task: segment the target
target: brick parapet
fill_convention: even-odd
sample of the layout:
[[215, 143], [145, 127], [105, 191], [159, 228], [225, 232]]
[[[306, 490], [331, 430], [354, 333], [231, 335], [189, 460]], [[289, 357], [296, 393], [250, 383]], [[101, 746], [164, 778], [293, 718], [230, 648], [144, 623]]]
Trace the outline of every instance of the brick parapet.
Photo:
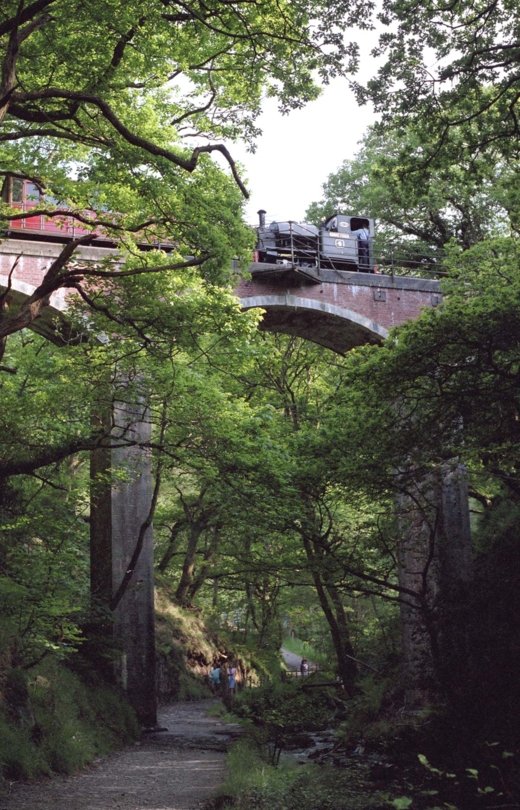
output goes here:
[[282, 287], [274, 282], [240, 281], [235, 290], [239, 298], [291, 295], [299, 298], [325, 302], [329, 304], [357, 311], [388, 329], [418, 316], [423, 308], [437, 305], [440, 300], [438, 289], [434, 292], [428, 289], [416, 289], [389, 285], [385, 283], [377, 284], [325, 282], [319, 285], [294, 285]]
[[[252, 264], [250, 277], [238, 280], [235, 289], [245, 308], [260, 306], [266, 310], [263, 327], [269, 329], [304, 335], [311, 322], [317, 326], [307, 336], [341, 351], [347, 350], [350, 345], [381, 340], [391, 328], [418, 317], [423, 308], [435, 306], [441, 301], [439, 281], [378, 274], [369, 274], [329, 270], [309, 271], [307, 277], [299, 277], [296, 273], [284, 278], [284, 268]], [[30, 295], [63, 248], [62, 244], [16, 239], [7, 239], [0, 243], [0, 287], [5, 287], [10, 274], [13, 295]], [[116, 256], [116, 250], [100, 247], [79, 247], [75, 255], [76, 260], [93, 262]], [[356, 335], [347, 339], [332, 337], [322, 340], [320, 334], [331, 329], [333, 320], [344, 322], [336, 324], [335, 330], [339, 334], [351, 322], [357, 329]], [[67, 290], [61, 290], [52, 297], [53, 308], [60, 310], [66, 308]], [[319, 319], [331, 321], [325, 326], [319, 326]], [[300, 314], [300, 325], [298, 321], [297, 310]]]

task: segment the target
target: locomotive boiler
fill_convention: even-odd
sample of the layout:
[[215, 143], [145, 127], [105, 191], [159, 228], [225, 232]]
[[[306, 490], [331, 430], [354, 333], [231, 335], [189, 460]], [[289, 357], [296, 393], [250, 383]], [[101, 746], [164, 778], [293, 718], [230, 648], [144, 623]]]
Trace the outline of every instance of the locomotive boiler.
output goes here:
[[275, 221], [266, 226], [266, 212], [260, 209], [257, 233], [256, 258], [258, 262], [263, 263], [318, 269], [322, 268], [370, 273], [374, 272], [373, 246], [374, 232], [374, 221], [369, 218], [338, 213], [330, 217], [319, 226], [309, 223], [301, 223], [289, 221]]

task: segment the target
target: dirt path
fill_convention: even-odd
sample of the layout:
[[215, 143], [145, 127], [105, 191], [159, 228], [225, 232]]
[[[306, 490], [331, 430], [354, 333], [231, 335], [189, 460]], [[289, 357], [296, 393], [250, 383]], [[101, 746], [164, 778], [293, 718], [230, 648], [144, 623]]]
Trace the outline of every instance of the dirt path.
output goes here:
[[75, 776], [48, 779], [29, 784], [14, 784], [8, 795], [0, 795], [0, 810], [97, 810], [198, 810], [225, 778], [225, 751], [231, 740], [239, 734], [239, 728], [207, 716], [207, 710], [217, 701], [205, 701], [177, 703], [162, 709], [159, 714], [159, 725], [167, 727], [167, 731], [145, 735], [140, 743], [102, 759]]

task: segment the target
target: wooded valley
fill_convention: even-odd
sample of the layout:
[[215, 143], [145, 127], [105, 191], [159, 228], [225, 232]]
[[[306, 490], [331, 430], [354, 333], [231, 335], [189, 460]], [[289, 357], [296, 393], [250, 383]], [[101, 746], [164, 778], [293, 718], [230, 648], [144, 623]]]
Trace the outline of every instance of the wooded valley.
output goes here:
[[[518, 153], [518, 10], [514, 4], [386, 2], [371, 16], [382, 31], [379, 71], [364, 88], [356, 82], [356, 29], [367, 10], [358, 2], [179, 3], [163, 0], [78, 4], [70, 0], [7, 1], [1, 10], [0, 179], [30, 179], [41, 192], [41, 214], [56, 219], [70, 213], [89, 231], [67, 243], [28, 298], [11, 295], [19, 256], [0, 290], [0, 766], [4, 781], [72, 770], [137, 734], [136, 720], [110, 670], [114, 654], [105, 632], [119, 595], [100, 605], [91, 590], [89, 546], [92, 492], [131, 479], [132, 468], [91, 473], [91, 451], [133, 445], [151, 459], [153, 496], [146, 527], [134, 526], [137, 552], [140, 532], [153, 523], [158, 613], [157, 652], [166, 700], [208, 694], [206, 674], [216, 654], [237, 657], [244, 675], [243, 713], [278, 733], [303, 711], [288, 687], [279, 687], [281, 641], [298, 639], [339, 691], [329, 698], [342, 721], [337, 735], [347, 752], [363, 745], [395, 760], [411, 776], [376, 806], [458, 809], [519, 807], [520, 530], [519, 427], [520, 311]], [[377, 221], [377, 254], [389, 260], [381, 271], [440, 279], [443, 302], [390, 334], [383, 344], [359, 346], [343, 356], [299, 338], [260, 330], [261, 310], [242, 311], [233, 291], [238, 272], [247, 273], [255, 235], [242, 219], [246, 187], [229, 145], [238, 140], [254, 143], [262, 96], [276, 95], [282, 112], [305, 104], [335, 75], [346, 75], [361, 104], [371, 100], [377, 117], [356, 153], [325, 181], [323, 197], [310, 205], [307, 220], [317, 223], [337, 211], [364, 212]], [[117, 403], [145, 403], [152, 437], [143, 442], [106, 417]], [[292, 805], [257, 796], [247, 807], [377, 807], [320, 801], [300, 784]], [[86, 263], [79, 253], [100, 227], [117, 248], [117, 257]], [[54, 292], [71, 292], [66, 316], [40, 335]], [[27, 215], [4, 200], [0, 206], [3, 233]], [[455, 500], [470, 521], [449, 522]], [[190, 618], [198, 621], [198, 642], [188, 642]]]

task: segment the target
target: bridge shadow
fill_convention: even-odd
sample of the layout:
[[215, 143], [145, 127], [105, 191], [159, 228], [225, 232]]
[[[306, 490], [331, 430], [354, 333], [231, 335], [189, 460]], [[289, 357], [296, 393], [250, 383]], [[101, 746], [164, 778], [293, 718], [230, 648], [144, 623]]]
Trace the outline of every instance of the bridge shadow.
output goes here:
[[309, 340], [339, 353], [344, 354], [354, 347], [370, 343], [382, 343], [389, 333], [386, 329], [372, 320], [347, 308], [322, 301], [316, 301], [287, 293], [278, 295], [268, 294], [241, 298], [242, 309], [264, 308], [264, 316], [258, 327], [264, 331], [279, 332]]

